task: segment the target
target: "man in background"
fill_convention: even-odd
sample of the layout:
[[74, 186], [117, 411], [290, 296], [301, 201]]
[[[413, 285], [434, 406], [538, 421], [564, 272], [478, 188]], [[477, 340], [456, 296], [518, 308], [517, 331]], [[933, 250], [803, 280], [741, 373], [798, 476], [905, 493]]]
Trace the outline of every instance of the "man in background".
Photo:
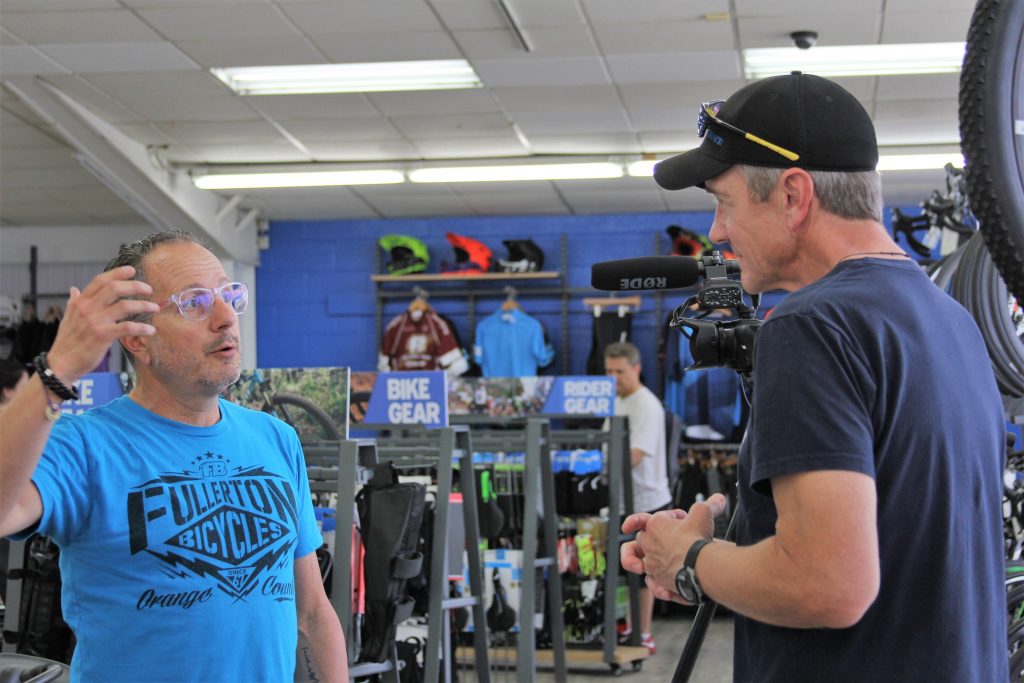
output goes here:
[[[641, 382], [641, 358], [638, 348], [630, 342], [615, 342], [605, 347], [604, 360], [606, 374], [616, 379], [615, 415], [628, 417], [629, 440], [634, 510], [653, 514], [657, 511], [667, 509], [671, 502], [667, 471], [665, 421], [663, 406], [657, 397]], [[656, 651], [656, 644], [651, 631], [654, 597], [645, 585], [639, 591], [641, 642], [653, 655]], [[627, 630], [621, 636], [628, 636], [633, 626], [627, 619]]]

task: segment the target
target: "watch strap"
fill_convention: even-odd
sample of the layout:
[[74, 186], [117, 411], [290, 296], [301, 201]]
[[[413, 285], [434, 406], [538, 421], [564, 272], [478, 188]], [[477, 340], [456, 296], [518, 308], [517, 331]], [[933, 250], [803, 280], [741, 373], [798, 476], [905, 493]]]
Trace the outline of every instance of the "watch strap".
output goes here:
[[695, 569], [695, 565], [699, 552], [708, 544], [713, 541], [710, 539], [700, 538], [692, 544], [685, 557], [683, 566], [690, 569]]

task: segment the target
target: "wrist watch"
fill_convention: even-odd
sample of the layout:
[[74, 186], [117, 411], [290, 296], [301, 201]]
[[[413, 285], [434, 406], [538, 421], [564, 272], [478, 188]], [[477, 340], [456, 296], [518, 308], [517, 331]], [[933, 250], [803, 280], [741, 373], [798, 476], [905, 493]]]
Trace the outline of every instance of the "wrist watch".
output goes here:
[[693, 543], [686, 555], [683, 566], [678, 571], [675, 578], [676, 591], [683, 599], [692, 604], [697, 605], [703, 604], [707, 600], [695, 573], [695, 564], [699, 553], [705, 545], [712, 543], [711, 539], [700, 538]]

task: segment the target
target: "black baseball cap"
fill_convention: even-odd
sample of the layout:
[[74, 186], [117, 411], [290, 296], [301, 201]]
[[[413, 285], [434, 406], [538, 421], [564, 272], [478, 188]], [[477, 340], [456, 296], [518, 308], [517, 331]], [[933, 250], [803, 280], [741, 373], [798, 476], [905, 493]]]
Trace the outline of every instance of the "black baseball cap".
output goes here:
[[[716, 116], [710, 119], [703, 143], [697, 148], [659, 162], [654, 169], [654, 178], [662, 188], [670, 190], [698, 187], [737, 164], [782, 168], [797, 167], [810, 170], [855, 172], [875, 170], [878, 160], [877, 143], [873, 124], [867, 112], [855, 97], [833, 81], [813, 75], [794, 72], [786, 75], [759, 80], [740, 89], [721, 105]], [[795, 154], [798, 158], [792, 159], [737, 132], [735, 127], [771, 145]]]

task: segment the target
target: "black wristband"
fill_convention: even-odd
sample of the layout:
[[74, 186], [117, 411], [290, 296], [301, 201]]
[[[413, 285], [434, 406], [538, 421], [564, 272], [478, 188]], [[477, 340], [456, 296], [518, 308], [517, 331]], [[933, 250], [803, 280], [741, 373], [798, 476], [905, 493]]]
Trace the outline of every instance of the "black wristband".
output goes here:
[[61, 382], [52, 371], [47, 364], [47, 356], [46, 352], [42, 352], [34, 358], [33, 364], [44, 386], [63, 401], [74, 400], [79, 400], [79, 391], [73, 386], [69, 387]]

